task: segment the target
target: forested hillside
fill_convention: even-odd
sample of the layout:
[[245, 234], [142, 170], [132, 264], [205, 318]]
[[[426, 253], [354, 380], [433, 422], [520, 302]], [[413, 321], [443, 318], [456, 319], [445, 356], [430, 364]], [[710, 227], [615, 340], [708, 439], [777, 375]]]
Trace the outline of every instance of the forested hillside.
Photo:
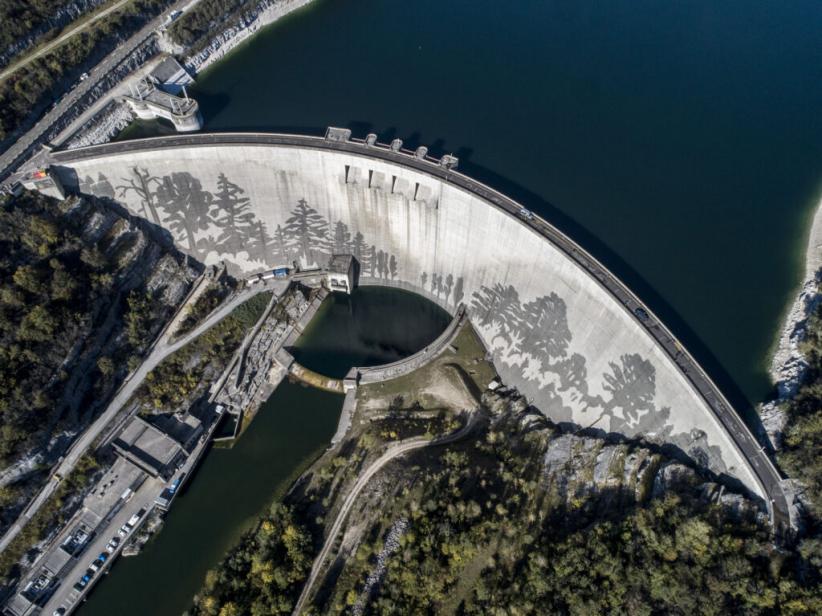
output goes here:
[[4, 51], [18, 39], [24, 37], [32, 31], [39, 28], [51, 18], [60, 9], [71, 4], [70, 0], [0, 0], [0, 52]]
[[138, 226], [94, 202], [75, 199], [61, 203], [33, 192], [0, 202], [0, 461], [5, 467], [20, 453], [44, 447], [57, 430], [77, 430], [96, 411], [116, 382], [124, 376], [128, 364], [139, 356], [187, 289], [193, 274], [181, 266], [182, 261], [164, 252]]
[[[121, 41], [136, 32], [155, 16], [164, 10], [171, 0], [133, 0], [69, 39], [51, 52], [35, 60], [0, 83], [0, 141], [9, 137], [17, 130], [29, 125], [40, 113], [45, 105], [60, 98], [82, 72], [111, 52]], [[7, 26], [0, 19], [0, 32]]]
[[[588, 436], [565, 434], [517, 397], [484, 396], [489, 423], [466, 440], [445, 447], [422, 449], [394, 461], [370, 481], [336, 541], [340, 553], [316, 585], [308, 614], [420, 614], [477, 615], [714, 614], [822, 614], [821, 560], [808, 544], [775, 546], [766, 519], [751, 500], [728, 491], [707, 477], [639, 444], [622, 444]], [[208, 578], [191, 611], [195, 615], [289, 614], [307, 574], [304, 559], [316, 554], [348, 484], [379, 450], [377, 445], [405, 411], [396, 411], [389, 418], [373, 421], [365, 434], [342, 444], [338, 455], [327, 454], [285, 499], [289, 509], [276, 506]], [[287, 527], [291, 541], [307, 532], [314, 537], [313, 549], [283, 549]], [[263, 524], [276, 532], [262, 537]]]

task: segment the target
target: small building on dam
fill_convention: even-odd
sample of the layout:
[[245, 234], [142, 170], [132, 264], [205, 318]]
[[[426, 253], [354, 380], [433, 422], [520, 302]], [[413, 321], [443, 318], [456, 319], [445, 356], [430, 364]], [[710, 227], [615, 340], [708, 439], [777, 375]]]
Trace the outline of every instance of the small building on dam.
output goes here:
[[[207, 263], [226, 262], [236, 275], [246, 275], [296, 261], [305, 267], [325, 266], [333, 255], [353, 255], [358, 265], [358, 283], [396, 286], [424, 295], [453, 313], [462, 302], [489, 350], [501, 375], [553, 421], [661, 443], [731, 481], [738, 480], [779, 514], [784, 504], [778, 474], [750, 432], [712, 382], [655, 316], [619, 281], [569, 238], [503, 195], [455, 171], [456, 158], [431, 159], [423, 147], [414, 152], [403, 150], [401, 142], [381, 146], [373, 135], [364, 140], [352, 140], [348, 131], [330, 129], [326, 137], [261, 134], [193, 134], [123, 142], [49, 154], [50, 171], [68, 193], [79, 192], [115, 200], [133, 213], [163, 228], [183, 251]], [[352, 278], [347, 265], [340, 263], [339, 284]]]

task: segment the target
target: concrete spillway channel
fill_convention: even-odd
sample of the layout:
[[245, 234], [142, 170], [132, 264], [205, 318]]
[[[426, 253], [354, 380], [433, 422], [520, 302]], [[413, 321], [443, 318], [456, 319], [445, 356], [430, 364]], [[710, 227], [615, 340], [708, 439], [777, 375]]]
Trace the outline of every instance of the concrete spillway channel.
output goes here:
[[[152, 222], [168, 229], [180, 249], [209, 264], [224, 260], [232, 273], [245, 275], [295, 261], [305, 267], [323, 265], [333, 253], [346, 252], [357, 258], [361, 283], [395, 286], [428, 297], [453, 314], [462, 302], [503, 378], [553, 420], [671, 445], [718, 476], [737, 481], [766, 505], [776, 528], [788, 527], [789, 509], [778, 472], [763, 448], [712, 380], [656, 315], [604, 266], [555, 227], [502, 194], [456, 171], [455, 158], [432, 159], [425, 150], [405, 151], [399, 139], [389, 145], [378, 144], [374, 135], [357, 141], [345, 130], [330, 130], [325, 137], [255, 133], [203, 134], [146, 139], [50, 153], [48, 175], [66, 191], [112, 197], [137, 216], [152, 216]], [[204, 206], [217, 196], [248, 205], [250, 225], [233, 228], [222, 243], [225, 221], [218, 210]], [[131, 181], [136, 171], [173, 191], [119, 191]]]

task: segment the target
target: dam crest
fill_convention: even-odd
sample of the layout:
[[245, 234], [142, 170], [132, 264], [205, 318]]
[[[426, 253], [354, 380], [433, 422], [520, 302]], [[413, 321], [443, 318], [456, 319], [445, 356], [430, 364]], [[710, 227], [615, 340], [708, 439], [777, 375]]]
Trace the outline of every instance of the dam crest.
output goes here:
[[180, 250], [207, 264], [225, 261], [234, 275], [244, 276], [296, 261], [304, 267], [326, 264], [331, 254], [354, 254], [364, 283], [401, 287], [429, 298], [453, 314], [461, 303], [492, 356], [500, 375], [553, 421], [638, 438], [670, 448], [763, 499], [775, 524], [787, 524], [788, 509], [777, 469], [720, 391], [660, 320], [601, 264], [556, 228], [496, 191], [456, 171], [456, 158], [432, 159], [424, 148], [403, 151], [401, 142], [382, 146], [372, 134], [365, 140], [350, 139], [350, 131], [330, 128], [325, 137], [252, 133], [196, 134], [138, 140], [49, 153], [46, 160], [50, 177], [68, 193], [82, 193], [110, 199], [166, 230]]

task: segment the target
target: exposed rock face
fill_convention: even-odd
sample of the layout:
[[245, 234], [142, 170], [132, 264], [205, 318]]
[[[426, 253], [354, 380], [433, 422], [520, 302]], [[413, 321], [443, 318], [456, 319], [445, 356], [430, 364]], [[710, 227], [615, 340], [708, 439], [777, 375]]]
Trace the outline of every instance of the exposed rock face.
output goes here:
[[[240, 15], [238, 23], [216, 35], [206, 47], [197, 53], [185, 59], [185, 68], [191, 72], [196, 72], [202, 70], [223, 57], [234, 48], [264, 27], [274, 22], [291, 12], [308, 4], [312, 0], [262, 0], [252, 9]], [[173, 43], [165, 39], [162, 45], [169, 49], [175, 49]]]
[[766, 523], [765, 514], [756, 502], [700, 475], [698, 471], [643, 446], [632, 443], [614, 443], [604, 438], [572, 433], [563, 433], [540, 414], [525, 404], [525, 400], [512, 388], [500, 388], [496, 393], [486, 392], [482, 402], [492, 413], [494, 418], [502, 417], [507, 411], [518, 417], [519, 428], [525, 432], [543, 432], [547, 437], [542, 462], [542, 481], [553, 490], [558, 499], [572, 509], [590, 497], [608, 507], [621, 503], [627, 505], [661, 497], [668, 492], [687, 492], [706, 501], [720, 504], [737, 517], [759, 518], [762, 523]]
[[89, 12], [105, 2], [107, 0], [76, 0], [59, 7], [50, 15], [49, 19], [30, 31], [27, 36], [19, 38], [6, 48], [0, 51], [0, 66], [7, 66], [13, 58], [32, 46], [40, 36], [52, 29], [62, 27], [77, 19], [85, 13]]
[[808, 318], [820, 301], [818, 286], [819, 273], [811, 279], [806, 281], [790, 311], [780, 337], [779, 346], [772, 359], [770, 373], [778, 388], [779, 398], [784, 399], [791, 397], [796, 393], [807, 365], [799, 347], [806, 335]]
[[109, 141], [130, 124], [134, 117], [130, 109], [127, 105], [112, 101], [90, 120], [81, 127], [77, 132], [66, 144], [66, 149], [72, 149], [104, 143]]

